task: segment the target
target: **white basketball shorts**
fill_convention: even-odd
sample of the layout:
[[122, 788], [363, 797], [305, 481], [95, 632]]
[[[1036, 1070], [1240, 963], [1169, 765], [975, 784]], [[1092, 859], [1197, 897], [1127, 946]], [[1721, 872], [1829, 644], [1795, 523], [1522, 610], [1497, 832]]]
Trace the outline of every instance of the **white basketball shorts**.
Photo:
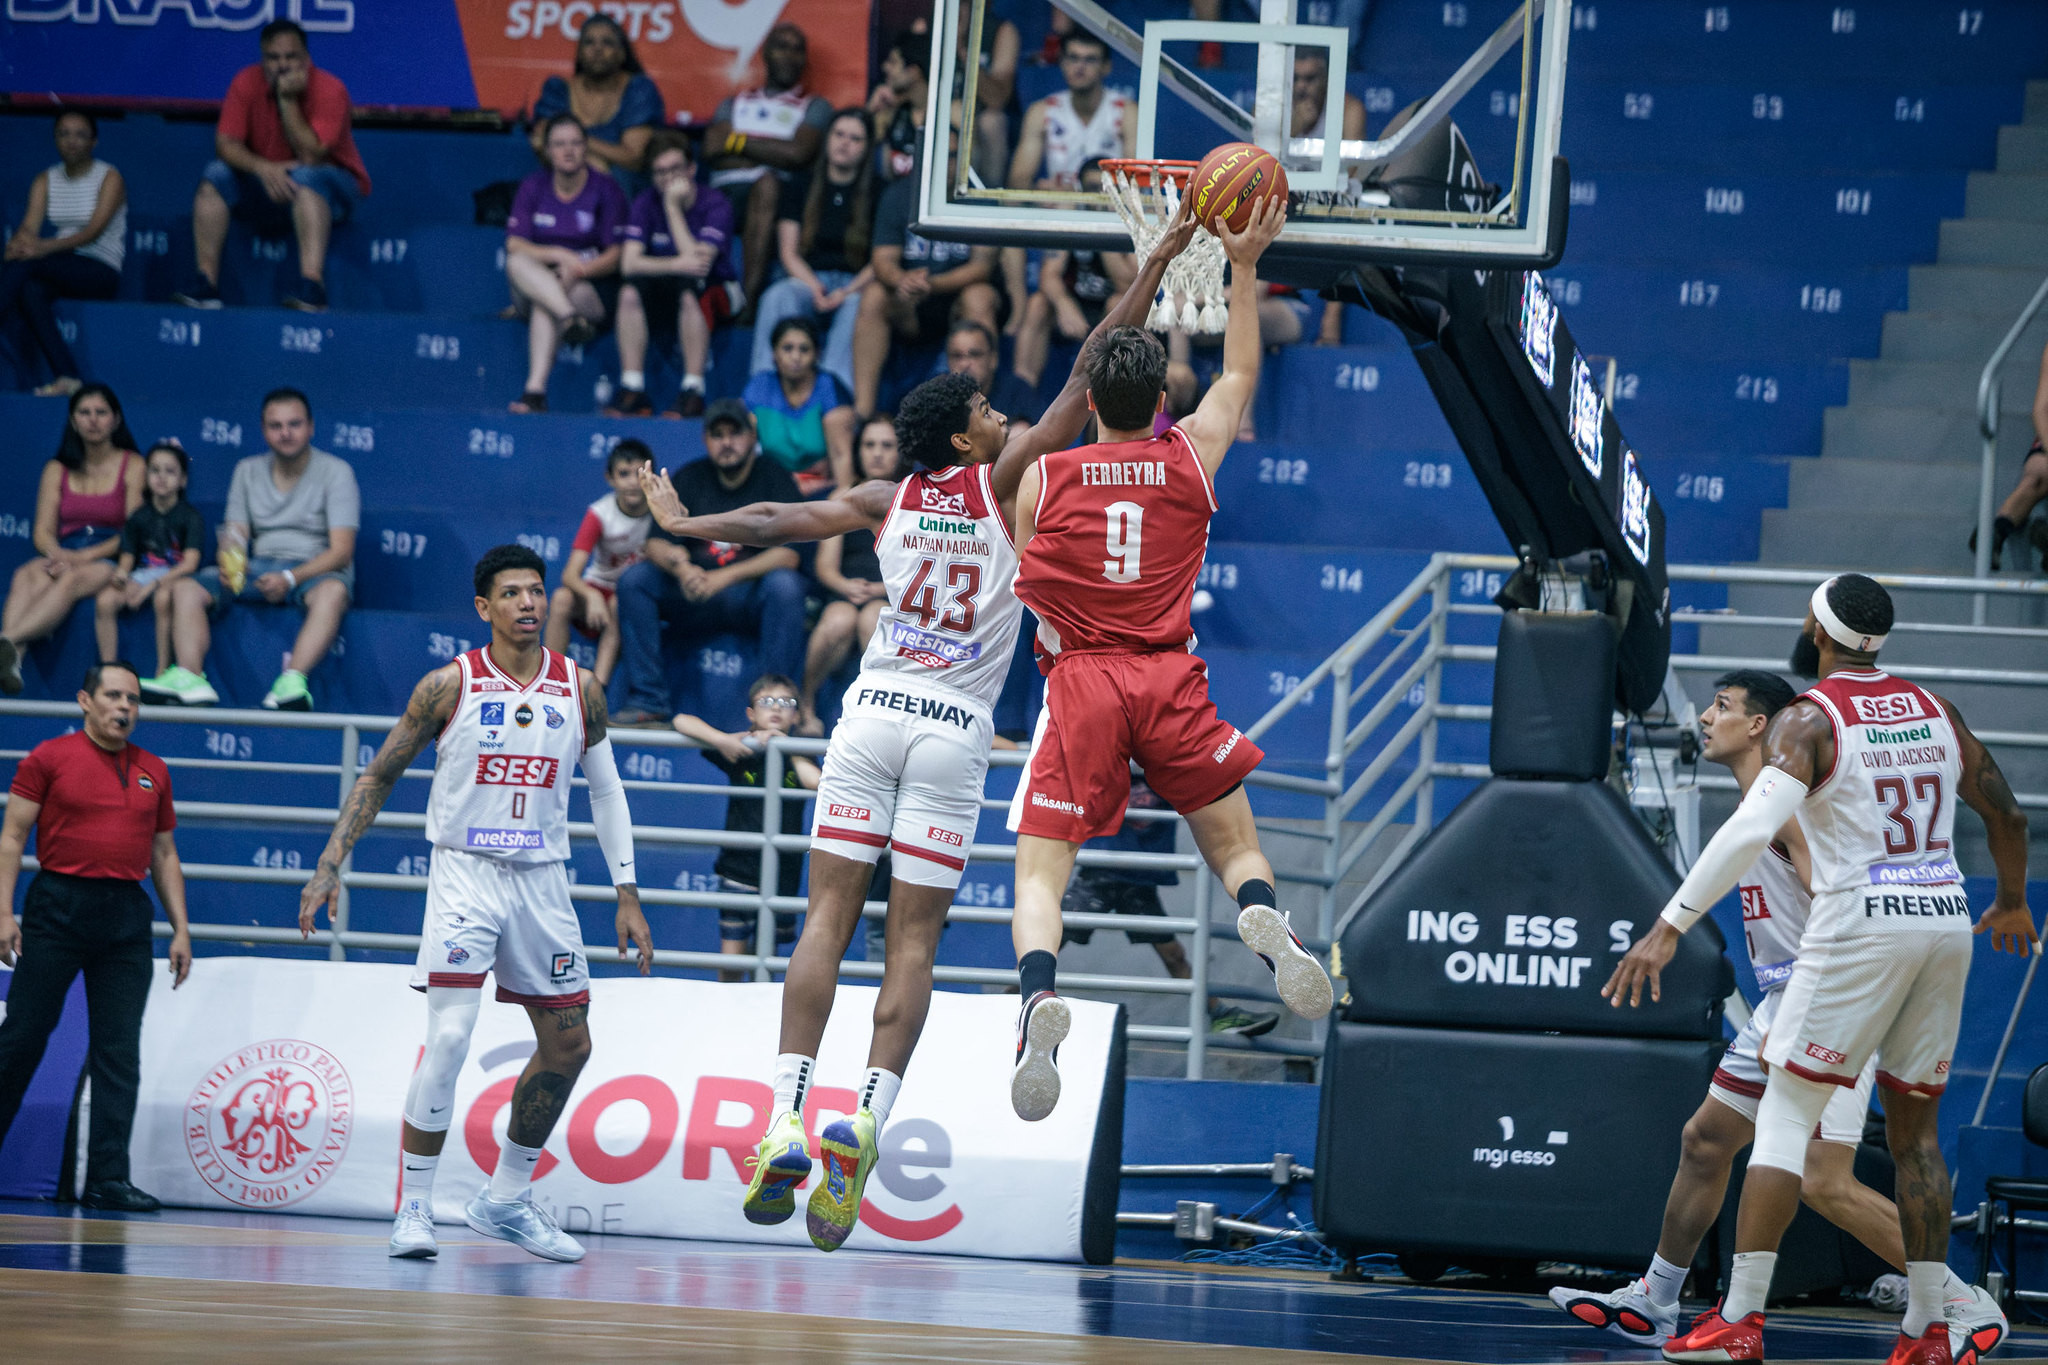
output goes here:
[[[1783, 994], [1782, 988], [1765, 996], [1726, 1052], [1710, 1082], [1709, 1095], [1754, 1124], [1767, 1077], [1758, 1059], [1759, 1048], [1772, 1031]], [[1874, 1058], [1864, 1066], [1853, 1088], [1832, 1090], [1818, 1126], [1817, 1136], [1824, 1141], [1852, 1146], [1860, 1144], [1878, 1061]]]
[[[1785, 988], [1763, 1060], [1813, 1080], [1851, 1088], [1872, 1056], [1881, 1057], [1876, 1083], [1889, 1090], [1939, 1096], [1948, 1083], [1973, 945], [1969, 917], [1866, 923], [1863, 892], [1816, 895], [1796, 970]], [[1914, 894], [1962, 894], [1961, 888], [1943, 887]]]
[[572, 903], [564, 863], [557, 861], [517, 863], [437, 846], [431, 855], [422, 940], [411, 981], [412, 987], [482, 987], [486, 974], [496, 973], [497, 1000], [552, 1009], [588, 1004], [588, 970], [581, 948], [582, 932]]
[[841, 721], [832, 734], [815, 803], [812, 849], [873, 865], [885, 848], [893, 851], [892, 876], [907, 883], [949, 889], [957, 888], [975, 837], [993, 727], [987, 711], [950, 689], [908, 684], [885, 673], [863, 673], [847, 692]]

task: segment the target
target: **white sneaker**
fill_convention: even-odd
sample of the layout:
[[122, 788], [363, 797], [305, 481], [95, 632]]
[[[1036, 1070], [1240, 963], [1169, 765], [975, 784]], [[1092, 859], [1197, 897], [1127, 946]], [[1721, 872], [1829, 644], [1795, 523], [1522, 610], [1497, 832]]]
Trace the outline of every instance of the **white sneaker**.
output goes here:
[[1325, 1017], [1334, 1002], [1332, 984], [1320, 961], [1310, 953], [1294, 934], [1286, 916], [1271, 906], [1254, 905], [1243, 908], [1237, 922], [1240, 939], [1262, 959], [1275, 976], [1277, 990], [1283, 1002], [1298, 1016], [1311, 1020]]
[[392, 1258], [425, 1259], [437, 1256], [438, 1248], [431, 1212], [423, 1200], [410, 1200], [400, 1207], [394, 1221], [389, 1253]]
[[1953, 1365], [1974, 1365], [1998, 1347], [2009, 1333], [2009, 1322], [1993, 1296], [1981, 1286], [1970, 1286], [1969, 1297], [1949, 1299], [1944, 1305], [1944, 1318], [1949, 1331]]
[[1056, 1107], [1062, 1087], [1056, 1064], [1056, 1052], [1071, 1028], [1071, 1012], [1066, 1002], [1050, 991], [1040, 991], [1025, 1002], [1019, 1024], [1019, 1033], [1012, 1080], [1013, 1108], [1020, 1119], [1036, 1122], [1046, 1117]]
[[578, 1262], [585, 1256], [585, 1249], [577, 1240], [563, 1231], [549, 1213], [532, 1201], [531, 1194], [517, 1201], [502, 1202], [492, 1199], [487, 1185], [470, 1202], [465, 1210], [466, 1223], [475, 1232], [514, 1243], [538, 1257], [563, 1262]]
[[1651, 1301], [1642, 1278], [1607, 1294], [1596, 1294], [1562, 1286], [1551, 1288], [1549, 1297], [1553, 1303], [1586, 1325], [1605, 1329], [1635, 1344], [1650, 1348], [1662, 1347], [1676, 1331], [1679, 1305], [1660, 1306]]

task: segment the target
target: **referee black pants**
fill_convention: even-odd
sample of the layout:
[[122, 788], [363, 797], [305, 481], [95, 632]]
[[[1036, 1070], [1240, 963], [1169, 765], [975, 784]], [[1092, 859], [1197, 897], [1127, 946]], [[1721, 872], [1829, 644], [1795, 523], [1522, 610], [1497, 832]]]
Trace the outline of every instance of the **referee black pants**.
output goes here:
[[0, 1025], [0, 1141], [4, 1141], [60, 1017], [73, 979], [84, 972], [88, 1012], [91, 1091], [87, 1184], [129, 1179], [129, 1141], [137, 1103], [140, 1029], [150, 988], [153, 908], [138, 882], [80, 877], [39, 871], [27, 890], [21, 916], [22, 945]]

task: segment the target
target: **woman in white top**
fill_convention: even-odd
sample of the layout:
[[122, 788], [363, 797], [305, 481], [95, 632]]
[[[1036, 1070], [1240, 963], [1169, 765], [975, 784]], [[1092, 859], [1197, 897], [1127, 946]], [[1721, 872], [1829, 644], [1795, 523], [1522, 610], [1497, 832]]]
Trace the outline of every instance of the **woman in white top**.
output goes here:
[[[124, 179], [116, 169], [95, 157], [98, 124], [89, 112], [69, 109], [55, 119], [55, 141], [61, 162], [35, 176], [22, 222], [6, 245], [0, 272], [0, 322], [19, 310], [53, 374], [53, 380], [34, 391], [40, 396], [69, 396], [82, 386], [79, 368], [56, 323], [52, 305], [56, 299], [112, 299], [118, 291], [126, 238], [126, 199]], [[53, 235], [43, 235], [46, 222]]]

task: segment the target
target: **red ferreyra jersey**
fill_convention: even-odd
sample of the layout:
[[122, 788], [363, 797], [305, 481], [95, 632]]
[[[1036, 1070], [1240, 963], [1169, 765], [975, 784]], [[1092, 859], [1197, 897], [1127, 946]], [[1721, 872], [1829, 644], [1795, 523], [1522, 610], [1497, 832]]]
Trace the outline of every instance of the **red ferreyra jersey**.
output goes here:
[[1141, 652], [1185, 648], [1191, 641], [1190, 603], [1206, 552], [1210, 519], [1217, 507], [1213, 487], [1185, 433], [1175, 426], [1158, 436], [1140, 441], [1090, 445], [1044, 455], [1038, 462], [1041, 478], [1033, 537], [1025, 548], [1015, 594], [1040, 616], [1039, 644], [1045, 657], [1069, 650]]

